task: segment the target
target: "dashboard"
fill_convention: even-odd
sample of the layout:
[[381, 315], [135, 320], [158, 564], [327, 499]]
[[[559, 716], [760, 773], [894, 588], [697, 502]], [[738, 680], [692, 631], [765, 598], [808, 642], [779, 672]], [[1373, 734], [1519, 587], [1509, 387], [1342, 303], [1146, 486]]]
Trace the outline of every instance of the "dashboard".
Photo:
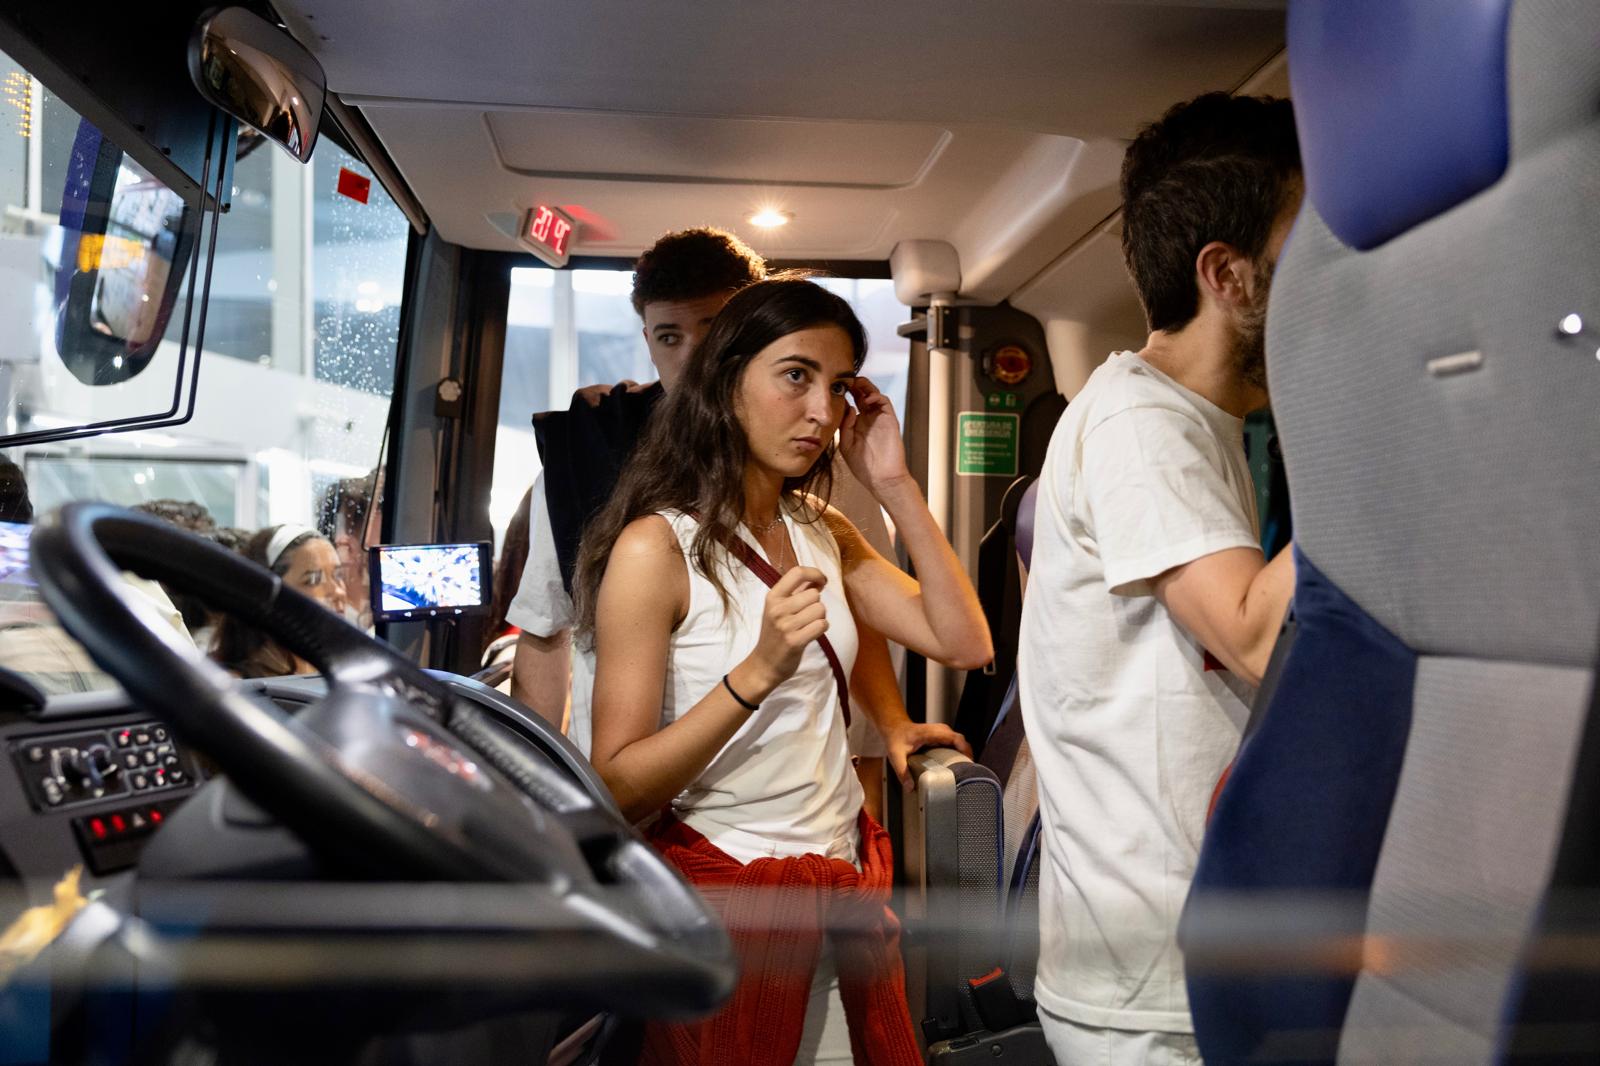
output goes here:
[[12, 766], [36, 828], [57, 840], [45, 852], [63, 852], [64, 837], [69, 834], [89, 872], [101, 877], [134, 865], [144, 843], [171, 813], [208, 775], [195, 755], [178, 742], [160, 721], [120, 716], [35, 730], [19, 730], [5, 739]]
[[[85, 866], [85, 891], [134, 868], [145, 848], [183, 803], [215, 775], [208, 758], [179, 740], [159, 718], [135, 707], [120, 689], [52, 698], [43, 710], [0, 712], [0, 748], [4, 753], [0, 782], [0, 879], [24, 886], [30, 903], [47, 902], [51, 885], [78, 863]], [[567, 744], [544, 736], [542, 727], [504, 697], [472, 681], [443, 673], [433, 675], [477, 705], [494, 710], [562, 768], [578, 791], [610, 809], [611, 801], [593, 770]], [[321, 678], [313, 676], [242, 681], [238, 684], [294, 714], [327, 692]]]
[[[0, 915], [49, 902], [56, 883], [76, 865], [86, 870], [78, 889], [89, 900], [43, 955], [0, 985], [0, 1062], [127, 1062], [135, 1044], [154, 1061], [184, 1061], [195, 1039], [224, 1061], [247, 1047], [249, 1062], [301, 1058], [310, 1030], [329, 1042], [331, 1060], [363, 1048], [410, 1054], [414, 1027], [454, 1049], [492, 1038], [512, 1047], [549, 1048], [559, 1038], [594, 1045], [609, 1031], [594, 1012], [629, 1007], [666, 1012], [709, 1009], [731, 989], [734, 967], [726, 936], [691, 890], [627, 827], [596, 774], [574, 747], [525, 709], [474, 680], [429, 672], [451, 692], [453, 735], [527, 799], [527, 832], [540, 834], [552, 865], [524, 881], [430, 879], [419, 881], [329, 877], [312, 850], [231, 786], [201, 753], [177, 739], [170, 725], [115, 691], [52, 698], [42, 709], [0, 711]], [[321, 678], [242, 680], [237, 685], [293, 714], [319, 704], [328, 691]], [[436, 1054], [409, 1060], [475, 1061], [478, 1055]]]
[[80, 862], [93, 877], [105, 877], [134, 866], [143, 848], [174, 810], [211, 776], [208, 763], [172, 735], [165, 724], [134, 708], [119, 690], [54, 699], [44, 710], [28, 715], [11, 715], [0, 723], [0, 744], [6, 753], [6, 773], [0, 775], [0, 867], [26, 882], [52, 882]]

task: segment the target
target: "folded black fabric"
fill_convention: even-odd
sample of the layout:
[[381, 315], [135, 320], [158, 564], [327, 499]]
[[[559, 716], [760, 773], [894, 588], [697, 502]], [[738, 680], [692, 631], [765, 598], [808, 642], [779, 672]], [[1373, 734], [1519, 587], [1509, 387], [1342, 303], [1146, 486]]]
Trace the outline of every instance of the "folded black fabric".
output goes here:
[[659, 381], [645, 389], [631, 392], [623, 385], [616, 386], [595, 405], [575, 393], [569, 409], [533, 415], [533, 425], [544, 470], [544, 485], [554, 543], [564, 585], [570, 595], [580, 541], [587, 523], [612, 495], [623, 467], [634, 448], [655, 405], [665, 393]]

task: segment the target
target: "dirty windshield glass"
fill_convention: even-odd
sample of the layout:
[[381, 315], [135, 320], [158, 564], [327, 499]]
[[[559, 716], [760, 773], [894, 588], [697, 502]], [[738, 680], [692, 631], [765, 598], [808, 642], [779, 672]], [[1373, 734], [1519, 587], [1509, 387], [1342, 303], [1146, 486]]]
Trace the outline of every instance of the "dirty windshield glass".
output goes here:
[[[69, 501], [94, 499], [140, 508], [238, 551], [286, 526], [299, 527], [330, 545], [328, 554], [305, 538], [273, 562], [293, 566], [311, 594], [360, 623], [368, 621], [363, 534], [377, 519], [372, 500], [392, 384], [409, 224], [366, 166], [325, 137], [307, 166], [274, 149], [250, 152], [236, 164], [228, 211], [220, 218], [194, 416], [187, 423], [70, 441], [0, 446], [0, 522], [26, 523]], [[178, 294], [160, 335], [153, 338], [167, 270], [183, 252], [184, 205], [125, 154], [104, 192], [101, 219], [82, 226], [72, 194], [84, 184], [87, 151], [113, 152], [84, 131], [87, 124], [22, 66], [0, 53], [0, 432], [10, 435], [163, 409], [169, 405], [187, 301]], [[20, 672], [50, 692], [93, 689], [110, 683], [71, 648], [39, 605], [24, 570], [0, 575], [0, 666]], [[217, 621], [201, 606], [142, 582], [140, 587], [205, 651], [218, 640]], [[76, 318], [58, 313], [74, 284], [87, 291]], [[64, 351], [62, 337], [81, 342]]]

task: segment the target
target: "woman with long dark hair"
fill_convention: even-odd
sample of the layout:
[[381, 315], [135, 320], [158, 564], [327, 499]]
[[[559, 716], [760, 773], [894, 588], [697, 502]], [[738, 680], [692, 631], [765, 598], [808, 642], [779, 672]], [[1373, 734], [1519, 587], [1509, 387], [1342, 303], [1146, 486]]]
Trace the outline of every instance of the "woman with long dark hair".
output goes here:
[[[717, 317], [677, 386], [657, 409], [613, 496], [585, 534], [574, 587], [579, 637], [596, 642], [592, 762], [630, 819], [660, 813], [649, 838], [722, 908], [744, 963], [741, 983], [728, 1007], [705, 1022], [649, 1026], [646, 1061], [784, 1063], [817, 1060], [828, 1031], [834, 969], [856, 1059], [888, 1064], [921, 1061], [906, 1008], [894, 918], [887, 910], [891, 862], [886, 833], [861, 811], [862, 794], [847, 749], [848, 678], [857, 648], [855, 619], [926, 657], [960, 668], [975, 668], [991, 658], [991, 639], [974, 590], [907, 470], [900, 432], [889, 400], [858, 372], [867, 348], [863, 329], [847, 302], [808, 281], [783, 277], [753, 284], [735, 295]], [[873, 551], [850, 522], [826, 504], [836, 432], [846, 462], [893, 519], [919, 576], [916, 581]], [[956, 740], [948, 728], [881, 719], [875, 707], [871, 712], [894, 751]]]

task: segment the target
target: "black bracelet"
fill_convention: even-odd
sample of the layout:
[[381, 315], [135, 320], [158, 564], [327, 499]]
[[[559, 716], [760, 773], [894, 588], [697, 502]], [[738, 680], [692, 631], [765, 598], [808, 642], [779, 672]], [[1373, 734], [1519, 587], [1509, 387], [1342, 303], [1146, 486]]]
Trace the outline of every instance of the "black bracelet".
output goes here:
[[722, 678], [722, 683], [734, 700], [741, 706], [749, 712], [753, 712], [759, 709], [759, 704], [750, 702], [741, 696], [731, 685], [728, 674], [724, 674]]

